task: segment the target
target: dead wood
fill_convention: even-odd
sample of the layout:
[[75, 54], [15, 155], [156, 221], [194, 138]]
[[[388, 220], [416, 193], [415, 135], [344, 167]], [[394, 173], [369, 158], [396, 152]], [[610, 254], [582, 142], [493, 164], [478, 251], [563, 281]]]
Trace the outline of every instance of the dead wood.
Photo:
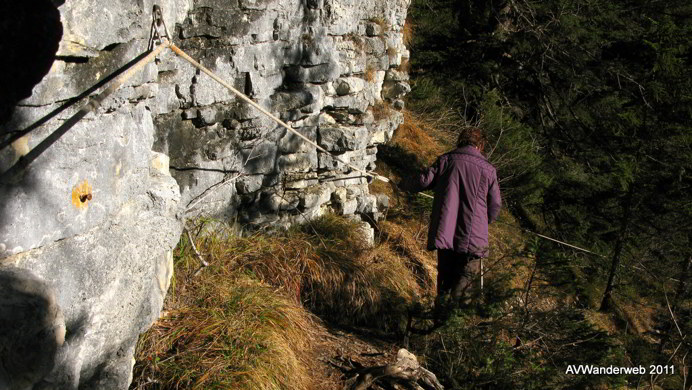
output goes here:
[[344, 390], [366, 390], [374, 386], [398, 389], [429, 390], [445, 390], [433, 373], [420, 366], [415, 355], [404, 349], [400, 349], [397, 354], [397, 358], [396, 362], [385, 366], [381, 366], [357, 368], [352, 369], [347, 373], [356, 375], [346, 381], [346, 385]]

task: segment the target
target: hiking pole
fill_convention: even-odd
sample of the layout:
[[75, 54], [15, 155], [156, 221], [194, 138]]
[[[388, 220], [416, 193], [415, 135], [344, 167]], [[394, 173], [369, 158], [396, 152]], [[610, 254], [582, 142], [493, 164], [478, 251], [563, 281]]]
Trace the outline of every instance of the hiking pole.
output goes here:
[[[541, 238], [555, 242], [572, 248], [601, 257], [606, 257], [594, 252], [571, 244], [546, 236], [512, 224], [500, 221], [496, 221], [496, 222], [517, 228], [525, 232], [532, 234]], [[420, 192], [418, 195], [432, 199], [434, 199], [434, 197], [430, 195]], [[482, 287], [482, 278], [481, 280], [481, 289]], [[481, 272], [482, 270], [482, 262], [481, 264]]]
[[484, 280], [483, 263], [483, 259], [481, 256], [480, 261], [480, 288], [482, 294], [484, 284]]

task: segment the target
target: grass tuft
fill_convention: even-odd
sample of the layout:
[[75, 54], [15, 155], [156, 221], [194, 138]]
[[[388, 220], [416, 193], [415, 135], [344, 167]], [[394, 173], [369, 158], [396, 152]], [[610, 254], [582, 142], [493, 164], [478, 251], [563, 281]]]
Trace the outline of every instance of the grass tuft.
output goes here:
[[415, 27], [413, 23], [410, 18], [407, 18], [404, 24], [402, 32], [402, 38], [404, 45], [408, 46], [409, 48], [413, 40], [415, 29]]
[[344, 39], [349, 40], [354, 43], [355, 49], [359, 52], [364, 52], [366, 44], [365, 43], [364, 39], [359, 35], [353, 32], [350, 32], [344, 36]]
[[139, 340], [133, 388], [140, 389], [260, 389], [265, 390], [296, 389], [305, 390], [312, 389], [315, 363], [311, 340], [315, 327], [313, 317], [294, 301], [249, 273], [234, 267], [234, 256], [252, 250], [247, 247], [225, 245], [234, 238], [222, 239], [211, 234], [198, 244], [204, 252], [213, 251], [214, 262], [197, 277], [192, 276], [199, 265], [183, 239], [177, 248], [176, 277], [175, 291], [167, 298], [166, 313]]
[[437, 157], [447, 151], [452, 149], [453, 145], [453, 137], [449, 134], [436, 128], [434, 125], [410, 112], [406, 110], [404, 111], [404, 123], [397, 129], [392, 140], [391, 144], [401, 148], [408, 153], [413, 154], [420, 160], [422, 164], [428, 166], [434, 162]]
[[236, 258], [238, 266], [249, 270], [266, 282], [282, 289], [312, 311], [336, 323], [351, 325], [373, 325], [386, 330], [400, 331], [406, 312], [406, 308], [422, 291], [406, 261], [385, 247], [368, 248], [356, 223], [334, 215], [326, 215], [310, 223], [293, 228], [282, 237], [274, 237], [258, 246], [256, 242], [248, 245], [263, 248]]
[[365, 71], [364, 76], [365, 80], [369, 82], [373, 82], [375, 79], [377, 71], [376, 67], [372, 64], [368, 64]]
[[388, 47], [386, 51], [388, 56], [391, 57], [395, 57], [398, 53], [397, 49], [394, 47], [390, 47], [392, 46]]
[[400, 64], [397, 69], [402, 72], [408, 73], [409, 72], [411, 67], [409, 58], [407, 57], [403, 57]]
[[383, 17], [374, 17], [369, 19], [370, 22], [375, 24], [379, 26], [382, 32], [386, 32], [390, 30], [390, 25], [387, 20]]
[[376, 102], [372, 107], [373, 115], [374, 119], [377, 121], [389, 118], [392, 112], [392, 109], [389, 103], [383, 100], [381, 100]]
[[167, 299], [165, 315], [139, 340], [134, 389], [250, 389], [273, 390], [288, 389], [305, 390], [315, 388], [320, 372], [312, 342], [319, 327], [309, 309], [336, 324], [370, 326], [388, 332], [403, 332], [408, 308], [423, 295], [430, 294], [432, 277], [425, 274], [429, 269], [413, 256], [402, 256], [402, 252], [388, 243], [371, 248], [365, 242], [358, 224], [342, 217], [326, 215], [307, 224], [296, 226], [286, 232], [271, 235], [259, 233], [248, 237], [214, 234], [194, 240], [210, 265], [195, 276], [199, 263], [185, 237], [177, 246], [174, 290]]

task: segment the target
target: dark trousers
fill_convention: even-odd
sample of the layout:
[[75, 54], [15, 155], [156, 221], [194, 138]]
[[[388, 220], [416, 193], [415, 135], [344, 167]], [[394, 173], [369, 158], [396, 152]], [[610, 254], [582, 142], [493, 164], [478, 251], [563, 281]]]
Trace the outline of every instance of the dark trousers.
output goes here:
[[474, 282], [478, 283], [480, 274], [480, 258], [474, 255], [466, 253], [458, 253], [451, 250], [438, 250], [438, 265], [437, 288], [438, 299], [445, 295], [450, 294], [454, 302], [458, 302], [466, 304], [470, 303], [471, 290]]

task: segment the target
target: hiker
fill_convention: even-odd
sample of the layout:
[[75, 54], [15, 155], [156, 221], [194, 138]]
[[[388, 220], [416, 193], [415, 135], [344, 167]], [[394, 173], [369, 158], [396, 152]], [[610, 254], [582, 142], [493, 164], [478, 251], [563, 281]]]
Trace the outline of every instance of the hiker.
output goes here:
[[[437, 297], [435, 301], [435, 312], [436, 318], [444, 314], [454, 304], [470, 304], [470, 287], [480, 274], [480, 258], [488, 255], [488, 224], [495, 220], [501, 208], [501, 196], [495, 167], [489, 163], [483, 154], [486, 141], [484, 134], [479, 128], [471, 127], [462, 131], [458, 138], [456, 149], [440, 156], [430, 168], [424, 170], [416, 177], [404, 184], [405, 189], [415, 192], [431, 189], [435, 192], [428, 234], [427, 250], [438, 250]], [[452, 302], [447, 302], [450, 294]]]

